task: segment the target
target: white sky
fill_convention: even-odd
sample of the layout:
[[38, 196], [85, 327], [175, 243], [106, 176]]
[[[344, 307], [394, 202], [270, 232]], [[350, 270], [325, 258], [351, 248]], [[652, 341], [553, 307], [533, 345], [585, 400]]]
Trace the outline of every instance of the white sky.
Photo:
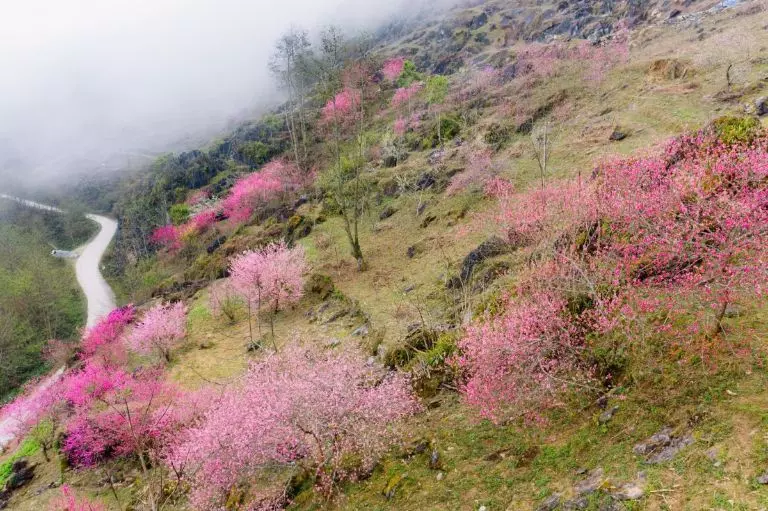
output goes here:
[[83, 158], [99, 160], [117, 152], [159, 148], [184, 136], [220, 126], [225, 120], [253, 106], [269, 103], [274, 92], [266, 66], [275, 40], [293, 24], [312, 30], [329, 23], [358, 27], [364, 22], [376, 22], [395, 12], [403, 0], [0, 0], [0, 171], [9, 167], [41, 176], [51, 172], [62, 172], [69, 162]]

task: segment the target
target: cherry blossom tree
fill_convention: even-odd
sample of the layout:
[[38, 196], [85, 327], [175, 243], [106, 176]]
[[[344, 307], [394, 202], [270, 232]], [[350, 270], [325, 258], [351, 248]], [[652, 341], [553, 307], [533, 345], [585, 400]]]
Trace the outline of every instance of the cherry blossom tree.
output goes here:
[[172, 349], [186, 336], [186, 307], [181, 301], [174, 304], [158, 304], [146, 312], [139, 323], [134, 327], [129, 336], [128, 342], [133, 349], [141, 353], [147, 353], [156, 352], [164, 358], [166, 362], [170, 362]]
[[447, 195], [454, 195], [459, 192], [465, 190], [471, 186], [476, 186], [483, 189], [493, 177], [492, 170], [492, 166], [491, 151], [487, 149], [482, 149], [473, 151], [469, 154], [467, 168], [453, 177], [446, 191]]
[[[288, 248], [284, 242], [270, 244], [260, 250], [246, 252], [234, 258], [229, 266], [234, 288], [242, 295], [249, 305], [249, 328], [252, 307], [255, 307], [257, 316], [264, 306], [269, 314], [271, 332], [274, 346], [277, 348], [274, 332], [274, 317], [283, 306], [298, 302], [303, 295], [304, 277], [307, 267], [303, 247]], [[251, 341], [253, 341], [253, 334], [251, 328]]]
[[61, 496], [53, 501], [49, 507], [50, 511], [106, 511], [106, 506], [86, 498], [78, 497], [70, 486], [65, 484], [61, 486]]
[[246, 221], [253, 213], [256, 208], [264, 206], [271, 200], [280, 198], [305, 186], [311, 178], [311, 174], [304, 173], [295, 163], [284, 160], [273, 160], [267, 164], [259, 171], [247, 175], [236, 182], [229, 194], [223, 201], [224, 214], [233, 221], [238, 222]]
[[179, 229], [175, 226], [170, 224], [158, 227], [151, 233], [150, 242], [155, 245], [160, 246], [170, 251], [178, 250], [181, 246], [181, 240], [180, 242], [181, 235]]
[[[768, 135], [763, 131], [726, 143], [717, 129], [708, 129], [672, 140], [659, 153], [649, 156], [610, 160], [597, 167], [590, 182], [567, 181], [520, 193], [496, 181], [491, 184], [501, 203], [500, 221], [514, 246], [536, 245], [530, 249], [539, 255], [538, 262], [518, 278], [514, 300], [507, 301], [501, 314], [478, 322], [470, 328], [461, 344], [466, 398], [486, 416], [500, 421], [511, 412], [540, 410], [557, 403], [557, 393], [572, 384], [590, 389], [591, 377], [610, 378], [610, 374], [591, 375], [580, 355], [588, 334], [628, 340], [630, 348], [635, 340], [652, 338], [682, 363], [689, 357], [712, 364], [720, 352], [746, 351], [730, 341], [724, 322], [729, 305], [764, 297], [768, 286], [768, 266], [763, 253], [768, 239], [768, 193], [763, 183], [768, 176]], [[661, 308], [667, 316], [663, 322], [650, 320]]]
[[404, 70], [405, 64], [405, 59], [401, 57], [395, 57], [385, 61], [382, 69], [382, 73], [385, 79], [389, 81], [394, 82], [400, 77]]
[[125, 329], [135, 318], [135, 309], [132, 304], [113, 310], [96, 324], [85, 332], [81, 340], [81, 358], [85, 359], [96, 356], [108, 359], [114, 355], [115, 345], [119, 340]]
[[196, 426], [186, 430], [167, 458], [167, 463], [182, 473], [191, 486], [191, 502], [200, 510], [220, 510], [233, 490], [241, 493], [244, 508], [264, 509], [285, 504], [284, 489], [255, 484], [265, 473], [279, 473], [279, 468], [300, 467], [313, 476], [319, 489], [329, 496], [336, 481], [353, 479], [369, 470], [399, 435], [398, 424], [401, 419], [415, 412], [418, 408], [403, 375], [385, 374], [367, 364], [362, 356], [348, 352], [323, 352], [315, 348], [304, 348], [293, 345], [277, 356], [271, 356], [253, 365], [240, 383], [225, 393]]

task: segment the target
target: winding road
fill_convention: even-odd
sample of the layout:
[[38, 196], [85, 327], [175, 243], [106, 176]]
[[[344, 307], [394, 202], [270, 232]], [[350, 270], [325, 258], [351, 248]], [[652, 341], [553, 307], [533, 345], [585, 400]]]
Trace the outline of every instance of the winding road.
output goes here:
[[77, 280], [87, 299], [87, 327], [91, 327], [101, 318], [113, 310], [116, 306], [114, 293], [104, 278], [100, 270], [100, 263], [117, 230], [117, 221], [100, 215], [90, 214], [86, 217], [100, 225], [100, 232], [85, 245], [77, 250], [80, 255], [76, 262], [76, 272]]
[[[86, 327], [90, 327], [116, 307], [115, 298], [113, 291], [104, 278], [100, 270], [101, 261], [117, 230], [117, 223], [114, 219], [89, 213], [86, 217], [100, 225], [100, 230], [90, 241], [76, 250], [79, 256], [75, 264], [76, 274], [78, 283], [87, 299], [87, 318]], [[0, 452], [16, 437], [16, 429], [20, 421], [18, 416], [8, 416], [0, 418]], [[32, 208], [61, 213], [61, 209], [16, 197], [0, 194], [0, 198], [11, 200]], [[57, 382], [63, 373], [65, 368], [60, 368], [44, 379], [32, 393], [38, 392]]]

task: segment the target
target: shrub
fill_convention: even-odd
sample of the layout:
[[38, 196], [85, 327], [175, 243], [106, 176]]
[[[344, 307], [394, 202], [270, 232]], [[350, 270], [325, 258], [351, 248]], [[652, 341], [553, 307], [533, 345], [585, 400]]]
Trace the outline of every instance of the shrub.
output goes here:
[[732, 117], [725, 116], [713, 120], [713, 126], [719, 138], [723, 143], [731, 145], [738, 143], [743, 143], [748, 144], [754, 141], [760, 133], [761, 127], [760, 121], [754, 117]]
[[[508, 301], [501, 315], [475, 323], [461, 342], [460, 366], [465, 370], [465, 396], [486, 416], [500, 421], [514, 411], [541, 410], [554, 403], [564, 381], [581, 385], [594, 376], [609, 381], [610, 366], [622, 371], [626, 363], [621, 345], [582, 357], [585, 336], [603, 336], [635, 347], [651, 342], [662, 350], [655, 358], [675, 357], [679, 364], [692, 361], [716, 368], [718, 354], [749, 353], [748, 346], [723, 341], [723, 321], [730, 303], [762, 297], [768, 288], [768, 268], [763, 255], [768, 236], [768, 198], [764, 184], [768, 176], [768, 137], [760, 131], [749, 144], [742, 141], [726, 144], [715, 133], [704, 131], [672, 140], [659, 155], [608, 161], [596, 169], [591, 183], [567, 182], [520, 194], [494, 181], [492, 188], [501, 201], [500, 223], [506, 227], [510, 242], [536, 244], [539, 260], [518, 282], [515, 301]], [[665, 310], [663, 322], [653, 318], [656, 310]], [[588, 365], [596, 368], [597, 375], [583, 369]]]
[[169, 209], [169, 214], [173, 225], [180, 225], [184, 223], [189, 219], [190, 213], [190, 207], [186, 204], [175, 204]]

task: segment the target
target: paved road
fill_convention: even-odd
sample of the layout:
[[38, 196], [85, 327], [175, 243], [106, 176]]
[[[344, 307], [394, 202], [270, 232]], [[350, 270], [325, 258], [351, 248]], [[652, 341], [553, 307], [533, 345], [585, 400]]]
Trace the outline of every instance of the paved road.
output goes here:
[[76, 263], [76, 273], [78, 282], [87, 299], [88, 307], [87, 322], [86, 326], [93, 326], [99, 319], [107, 314], [116, 307], [114, 293], [101, 273], [100, 268], [102, 258], [117, 230], [117, 221], [103, 216], [90, 214], [86, 216], [101, 226], [100, 232], [88, 243], [78, 250], [79, 256]]

